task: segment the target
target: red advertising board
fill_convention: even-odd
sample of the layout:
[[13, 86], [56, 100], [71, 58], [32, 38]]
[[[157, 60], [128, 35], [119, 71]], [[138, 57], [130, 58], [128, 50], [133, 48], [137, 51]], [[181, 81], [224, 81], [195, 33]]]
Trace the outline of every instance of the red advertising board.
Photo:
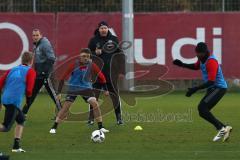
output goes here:
[[[184, 79], [193, 78], [201, 75], [192, 71], [187, 71], [183, 69], [175, 67], [171, 64], [172, 60], [179, 57], [177, 52], [180, 52], [181, 56], [185, 58], [186, 62], [195, 62], [188, 59], [195, 57], [194, 50], [194, 46], [190, 43], [196, 43], [196, 38], [201, 41], [204, 40], [209, 45], [209, 49], [220, 58], [219, 59], [222, 63], [223, 71], [226, 77], [232, 78], [233, 77], [240, 77], [240, 70], [236, 69], [240, 67], [238, 62], [240, 50], [238, 46], [238, 41], [240, 38], [240, 28], [238, 27], [239, 23], [240, 15], [239, 13], [183, 13], [160, 13], [155, 13], [151, 14], [137, 14], [135, 17], [135, 38], [142, 39], [143, 54], [146, 59], [156, 58], [158, 49], [160, 56], [155, 60], [151, 60], [165, 65], [170, 68], [166, 78], [180, 78]], [[135, 52], [136, 56], [140, 52]], [[157, 41], [159, 41], [158, 47], [157, 45]], [[161, 58], [166, 60], [161, 61]], [[166, 43], [159, 43], [164, 42]]]
[[[238, 41], [240, 38], [240, 30], [239, 25], [240, 13], [137, 13], [134, 17], [134, 50], [135, 48], [134, 56], [135, 62], [140, 65], [144, 64], [145, 68], [157, 64], [167, 66], [168, 72], [165, 76], [166, 79], [190, 79], [200, 77], [200, 73], [181, 69], [172, 65], [172, 59], [179, 58], [188, 63], [192, 63], [196, 61], [194, 50], [194, 45], [200, 41], [205, 41], [209, 45], [209, 49], [216, 55], [222, 65], [225, 77], [230, 78], [240, 77], [240, 63], [238, 63], [240, 49], [238, 46]], [[88, 42], [93, 35], [99, 21], [103, 20], [107, 21], [121, 40], [122, 26], [122, 17], [120, 13], [71, 13], [45, 14], [33, 14], [29, 13], [25, 14], [20, 13], [18, 14], [0, 14], [0, 70], [6, 70], [6, 66], [10, 67], [10, 64], [14, 65], [24, 47], [32, 48], [31, 32], [33, 28], [39, 28], [42, 32], [53, 44], [59, 61], [62, 62], [67, 58], [77, 54], [82, 47], [87, 47]], [[23, 31], [26, 37], [21, 36]], [[15, 28], [14, 30], [9, 28], [9, 26]], [[28, 41], [28, 46], [24, 41]], [[137, 65], [134, 70], [138, 70]], [[155, 73], [158, 70], [154, 69]]]

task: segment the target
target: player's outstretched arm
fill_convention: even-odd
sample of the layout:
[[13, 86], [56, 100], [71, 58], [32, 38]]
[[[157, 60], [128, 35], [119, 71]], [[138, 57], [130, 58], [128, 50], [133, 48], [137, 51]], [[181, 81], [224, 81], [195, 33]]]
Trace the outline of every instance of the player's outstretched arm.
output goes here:
[[198, 70], [201, 68], [199, 67], [200, 63], [199, 60], [197, 63], [189, 64], [184, 63], [180, 60], [179, 59], [175, 59], [173, 62], [173, 64], [179, 66], [180, 67], [187, 68], [193, 70]]

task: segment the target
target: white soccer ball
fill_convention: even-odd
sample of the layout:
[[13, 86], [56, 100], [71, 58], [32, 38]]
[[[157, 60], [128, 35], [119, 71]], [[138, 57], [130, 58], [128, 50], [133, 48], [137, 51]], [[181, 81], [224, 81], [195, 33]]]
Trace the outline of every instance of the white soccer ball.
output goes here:
[[103, 132], [99, 130], [96, 130], [92, 132], [91, 139], [92, 141], [97, 143], [101, 143], [105, 140], [105, 136]]

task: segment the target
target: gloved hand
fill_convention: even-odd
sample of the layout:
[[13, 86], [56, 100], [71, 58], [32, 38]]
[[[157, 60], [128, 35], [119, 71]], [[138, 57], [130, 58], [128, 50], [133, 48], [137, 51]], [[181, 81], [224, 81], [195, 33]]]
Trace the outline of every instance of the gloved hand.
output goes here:
[[183, 66], [183, 62], [181, 60], [177, 59], [176, 58], [173, 62], [173, 64], [181, 67]]
[[198, 89], [197, 87], [192, 87], [194, 88], [188, 88], [188, 90], [186, 94], [186, 97], [191, 97], [191, 95], [195, 93]]

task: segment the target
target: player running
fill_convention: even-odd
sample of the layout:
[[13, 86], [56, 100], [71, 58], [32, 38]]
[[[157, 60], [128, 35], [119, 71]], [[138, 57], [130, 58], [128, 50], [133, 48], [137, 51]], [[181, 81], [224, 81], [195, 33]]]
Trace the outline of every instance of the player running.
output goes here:
[[220, 65], [219, 65], [217, 60], [214, 55], [210, 55], [210, 53], [206, 44], [202, 42], [198, 43], [195, 49], [196, 54], [198, 58], [198, 59], [197, 63], [193, 64], [186, 64], [181, 61], [177, 59], [173, 61], [173, 64], [182, 67], [194, 70], [198, 70], [201, 69], [204, 83], [198, 86], [192, 88], [188, 88], [188, 90], [186, 94], [187, 97], [189, 97], [197, 91], [203, 89], [207, 88], [207, 92], [206, 94], [200, 102], [198, 106], [199, 115], [214, 126], [218, 131], [217, 135], [213, 138], [213, 141], [218, 141], [222, 138], [224, 142], [225, 141], [229, 138], [232, 127], [224, 124], [215, 117], [210, 111], [221, 99], [223, 97], [227, 90], [227, 84], [224, 78]]
[[[68, 88], [66, 99], [61, 110], [59, 112], [53, 126], [52, 127], [50, 131], [51, 134], [55, 134], [58, 126], [60, 122], [64, 120], [67, 116], [69, 110], [72, 104], [75, 100], [77, 96], [77, 95], [81, 95], [84, 100], [88, 103], [93, 106], [94, 116], [96, 120], [98, 123], [98, 129], [105, 133], [110, 131], [106, 130], [103, 126], [101, 113], [99, 105], [95, 97], [94, 92], [92, 86], [92, 75], [97, 75], [99, 79], [99, 81], [103, 84], [105, 92], [105, 95], [109, 95], [109, 91], [108, 93], [106, 85], [106, 80], [104, 76], [100, 70], [95, 63], [92, 63], [90, 57], [91, 52], [90, 49], [86, 48], [80, 51], [79, 65], [74, 64], [70, 66], [69, 70], [65, 73], [61, 79], [66, 79], [71, 75], [69, 79], [67, 84]], [[59, 93], [62, 89], [62, 85], [60, 85], [59, 89], [58, 87], [58, 91]]]
[[23, 112], [21, 110], [21, 104], [24, 96], [25, 94], [27, 99], [26, 102], [28, 103], [31, 96], [34, 85], [36, 74], [34, 70], [30, 67], [32, 65], [33, 61], [33, 53], [29, 52], [24, 52], [21, 58], [22, 58], [22, 64], [18, 66], [13, 68], [5, 73], [0, 79], [0, 91], [2, 91], [2, 95], [1, 100], [2, 103], [5, 108], [5, 113], [4, 120], [2, 124], [0, 124], [0, 132], [6, 132], [10, 131], [11, 128], [14, 123], [15, 120], [17, 123], [15, 130], [15, 135], [14, 142], [12, 150], [12, 152], [26, 152], [20, 146], [20, 140], [22, 136], [24, 123], [25, 120]]

